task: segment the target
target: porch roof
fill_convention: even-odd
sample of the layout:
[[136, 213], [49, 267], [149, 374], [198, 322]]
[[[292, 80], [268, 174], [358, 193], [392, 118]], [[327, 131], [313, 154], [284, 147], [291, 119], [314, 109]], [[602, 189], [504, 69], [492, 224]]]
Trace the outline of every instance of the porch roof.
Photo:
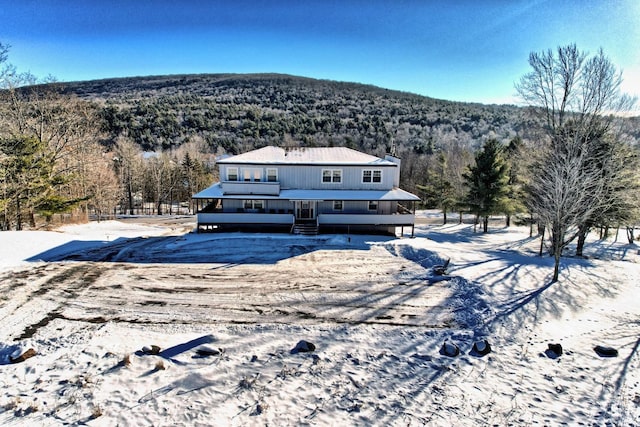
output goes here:
[[420, 197], [399, 188], [388, 190], [323, 190], [301, 189], [282, 189], [278, 195], [223, 194], [220, 182], [216, 184], [194, 195], [193, 199], [248, 199], [271, 200], [313, 200], [317, 201], [326, 200], [363, 201], [370, 201], [374, 200], [383, 201], [419, 201]]

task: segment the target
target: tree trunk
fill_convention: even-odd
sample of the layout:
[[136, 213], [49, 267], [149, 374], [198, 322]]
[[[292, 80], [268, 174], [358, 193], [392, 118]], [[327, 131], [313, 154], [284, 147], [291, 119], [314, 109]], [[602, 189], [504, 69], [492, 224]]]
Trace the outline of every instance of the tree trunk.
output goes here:
[[[545, 229], [543, 226], [541, 229], [541, 232], [539, 232], [539, 234], [541, 237], [541, 242], [539, 252], [539, 256], [542, 256], [543, 254], [544, 243], [545, 233]], [[538, 229], [540, 230], [540, 228]]]
[[132, 186], [130, 178], [129, 177], [127, 184], [127, 193], [129, 208], [129, 213], [130, 215], [134, 215], [134, 204], [133, 197]]
[[629, 244], [633, 244], [635, 239], [634, 236], [634, 227], [626, 227], [627, 236], [628, 242]]
[[562, 252], [564, 237], [562, 231], [561, 225], [555, 222], [552, 227], [551, 233], [552, 243], [552, 253], [554, 257], [554, 271], [552, 279], [552, 283], [558, 281], [559, 276], [559, 272], [560, 260]]
[[445, 207], [443, 210], [443, 224], [446, 225], [447, 223], [447, 210]]
[[22, 230], [22, 218], [21, 209], [20, 198], [18, 194], [16, 197], [16, 230], [18, 231]]
[[483, 232], [486, 233], [487, 233], [488, 229], [488, 224], [489, 218], [488, 216], [484, 216], [483, 219]]
[[35, 229], [36, 227], [35, 213], [33, 209], [30, 209], [29, 212], [29, 224], [32, 229]]
[[560, 256], [560, 250], [558, 250], [554, 255], [554, 269], [553, 276], [551, 282], [554, 283], [558, 281], [559, 276]]
[[576, 256], [581, 257], [583, 256], [583, 252], [584, 246], [590, 227], [589, 227], [585, 225], [581, 225], [579, 228], [578, 233], [578, 237], [576, 249]]
[[506, 215], [505, 224], [507, 228], [510, 227], [511, 223], [511, 215]]

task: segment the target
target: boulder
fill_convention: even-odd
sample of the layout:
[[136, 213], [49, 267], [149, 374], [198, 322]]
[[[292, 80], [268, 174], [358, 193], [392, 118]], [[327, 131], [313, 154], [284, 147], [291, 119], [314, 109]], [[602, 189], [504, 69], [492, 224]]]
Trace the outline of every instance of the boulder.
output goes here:
[[222, 350], [211, 347], [204, 345], [200, 346], [196, 350], [197, 355], [204, 357], [220, 355], [222, 352]]
[[594, 351], [601, 357], [617, 357], [618, 355], [618, 350], [612, 347], [597, 345], [598, 346], [594, 347]]
[[291, 351], [291, 354], [295, 354], [301, 352], [311, 352], [315, 351], [316, 347], [314, 344], [308, 341], [304, 340], [300, 340], [296, 345]]
[[472, 349], [472, 354], [474, 354], [482, 356], [489, 354], [492, 350], [490, 345], [488, 341], [485, 339], [486, 340], [482, 340], [474, 342]]
[[147, 355], [157, 355], [160, 353], [161, 349], [159, 346], [155, 345], [149, 345], [151, 346], [146, 346], [142, 347], [142, 353], [146, 354]]
[[455, 344], [448, 341], [445, 341], [442, 346], [440, 350], [440, 354], [450, 357], [454, 357], [459, 355], [460, 353], [459, 347]]
[[548, 352], [554, 353], [553, 354], [549, 356], [554, 356], [558, 357], [562, 355], [563, 353], [563, 349], [561, 344], [557, 343], [549, 343], [548, 346]]

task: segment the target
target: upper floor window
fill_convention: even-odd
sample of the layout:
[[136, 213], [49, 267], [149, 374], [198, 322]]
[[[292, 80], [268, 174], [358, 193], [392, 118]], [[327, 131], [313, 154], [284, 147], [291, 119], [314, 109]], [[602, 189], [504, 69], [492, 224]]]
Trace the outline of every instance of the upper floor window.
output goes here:
[[238, 179], [238, 168], [236, 167], [231, 167], [227, 168], [227, 180], [230, 181], [237, 181]]
[[338, 211], [342, 211], [343, 209], [343, 201], [339, 200], [335, 200], [334, 202], [333, 200], [333, 210]]
[[262, 200], [244, 200], [243, 207], [244, 205], [244, 209], [249, 210], [257, 210], [264, 209], [264, 204]]
[[369, 201], [368, 204], [368, 209], [371, 211], [377, 210], [378, 208], [378, 201]]
[[322, 182], [325, 183], [341, 183], [342, 181], [342, 170], [340, 169], [323, 169], [322, 172]]
[[277, 182], [278, 180], [278, 170], [275, 168], [267, 168], [266, 173], [268, 182]]
[[244, 181], [257, 181], [257, 182], [261, 181], [262, 171], [261, 169], [243, 169], [243, 175]]
[[376, 169], [372, 170], [363, 170], [362, 173], [362, 182], [365, 183], [381, 183], [382, 179], [382, 170]]

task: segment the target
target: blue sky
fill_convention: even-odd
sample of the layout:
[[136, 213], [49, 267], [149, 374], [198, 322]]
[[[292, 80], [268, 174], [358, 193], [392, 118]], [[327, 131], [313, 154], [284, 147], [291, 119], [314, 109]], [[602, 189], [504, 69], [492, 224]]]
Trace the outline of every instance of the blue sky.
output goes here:
[[344, 0], [306, 1], [231, 0], [227, 1], [151, 0], [0, 0], [0, 42], [11, 45], [9, 61], [21, 71], [29, 71], [39, 77], [52, 75], [61, 81], [164, 74], [277, 72], [316, 78], [364, 83], [450, 100], [489, 103], [516, 103], [514, 84], [528, 69], [527, 60], [529, 53], [575, 42], [580, 49], [593, 52], [602, 47], [610, 59], [624, 71], [626, 92], [640, 95], [640, 0], [603, 1], [436, 0]]

